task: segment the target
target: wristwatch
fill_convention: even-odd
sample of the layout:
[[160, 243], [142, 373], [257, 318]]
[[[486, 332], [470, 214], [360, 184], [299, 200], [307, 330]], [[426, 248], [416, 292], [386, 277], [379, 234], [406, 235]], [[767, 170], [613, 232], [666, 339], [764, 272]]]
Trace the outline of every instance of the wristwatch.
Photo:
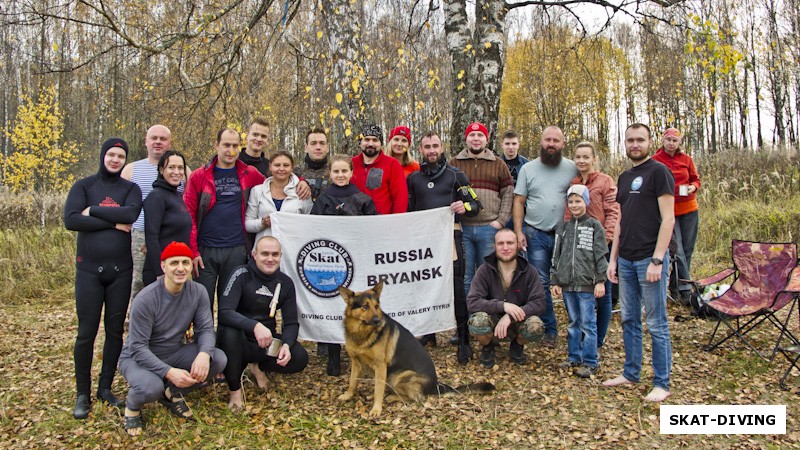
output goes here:
[[653, 257], [652, 256], [651, 261], [652, 264], [657, 266], [662, 265], [663, 261], [664, 260], [657, 258]]

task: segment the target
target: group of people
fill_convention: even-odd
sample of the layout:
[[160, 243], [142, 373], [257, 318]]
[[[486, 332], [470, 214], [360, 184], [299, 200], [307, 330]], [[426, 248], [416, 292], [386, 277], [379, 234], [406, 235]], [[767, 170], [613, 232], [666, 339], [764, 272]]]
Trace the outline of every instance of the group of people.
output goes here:
[[[411, 158], [412, 130], [401, 125], [391, 130], [385, 153], [383, 131], [376, 125], [364, 127], [357, 156], [330, 155], [326, 131], [316, 127], [306, 132], [304, 162], [296, 164], [292, 153], [280, 150], [266, 157], [270, 123], [256, 118], [248, 129], [246, 148], [241, 148], [239, 132], [228, 127], [218, 132], [210, 162], [191, 173], [182, 154], [172, 148], [172, 133], [162, 125], [151, 126], [145, 138], [147, 158], [128, 164], [128, 144], [117, 137], [102, 143], [99, 173], [76, 182], [67, 197], [64, 214], [65, 227], [78, 232], [75, 287], [78, 334], [74, 350], [77, 398], [73, 416], [81, 420], [89, 415], [92, 351], [103, 309], [106, 338], [96, 398], [124, 409], [124, 428], [133, 436], [143, 429], [142, 404], [158, 400], [179, 418], [192, 418], [183, 395], [224, 376], [230, 391], [229, 408], [242, 407], [241, 375], [248, 364], [260, 387], [266, 387], [266, 372], [293, 373], [305, 369], [309, 354], [297, 341], [299, 322], [293, 281], [280, 271], [281, 245], [272, 235], [270, 214], [277, 211], [301, 214], [352, 215], [389, 214], [448, 207], [454, 212], [454, 306], [457, 328], [453, 338], [458, 362], [465, 365], [473, 357], [470, 335], [481, 344], [480, 363], [491, 368], [495, 363], [495, 349], [500, 340], [510, 340], [509, 357], [515, 364], [525, 364], [524, 346], [532, 341], [555, 347], [558, 327], [551, 297], [562, 295], [569, 316], [567, 360], [560, 366], [586, 378], [598, 373], [598, 348], [603, 346], [611, 315], [611, 282], [619, 283], [626, 362], [621, 375], [603, 383], [608, 386], [638, 382], [641, 368], [641, 309], [643, 304], [653, 344], [654, 388], [645, 399], [658, 402], [668, 397], [672, 355], [666, 315], [668, 248], [674, 232], [678, 261], [677, 280], [687, 280], [698, 222], [696, 192], [700, 184], [692, 159], [680, 150], [681, 136], [675, 128], [664, 132], [665, 145], [651, 158], [652, 137], [648, 126], [633, 123], [625, 132], [625, 149], [634, 166], [620, 176], [619, 183], [598, 171], [595, 146], [587, 141], [576, 145], [574, 162], [562, 156], [566, 138], [557, 126], [543, 129], [538, 157], [529, 162], [519, 154], [519, 136], [511, 130], [502, 135], [502, 156], [488, 149], [488, 129], [476, 121], [465, 129], [465, 148], [448, 160], [439, 134], [428, 132], [419, 139], [420, 163]], [[317, 349], [328, 357], [327, 374], [341, 374], [341, 345], [320, 343]], [[117, 365], [130, 386], [125, 402], [110, 390]], [[129, 334], [123, 347], [123, 326], [131, 297]], [[421, 344], [436, 345], [436, 335], [420, 336]], [[218, 305], [218, 330], [214, 330], [214, 298]], [[676, 295], [685, 296], [686, 285], [678, 281]], [[277, 334], [276, 310], [281, 310], [281, 334]]]

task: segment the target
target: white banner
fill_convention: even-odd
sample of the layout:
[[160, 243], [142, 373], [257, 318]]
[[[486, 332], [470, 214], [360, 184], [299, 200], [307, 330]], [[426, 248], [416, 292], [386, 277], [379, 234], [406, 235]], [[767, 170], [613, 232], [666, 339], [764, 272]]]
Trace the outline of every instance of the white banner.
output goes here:
[[272, 233], [282, 244], [281, 270], [294, 280], [299, 313], [300, 339], [327, 343], [344, 343], [343, 319], [345, 304], [337, 289], [341, 284], [355, 291], [362, 291], [384, 281], [380, 307], [384, 312], [398, 321], [416, 336], [448, 330], [455, 327], [453, 300], [453, 214], [448, 206], [431, 210], [399, 214], [371, 216], [323, 216], [282, 213], [270, 214]]

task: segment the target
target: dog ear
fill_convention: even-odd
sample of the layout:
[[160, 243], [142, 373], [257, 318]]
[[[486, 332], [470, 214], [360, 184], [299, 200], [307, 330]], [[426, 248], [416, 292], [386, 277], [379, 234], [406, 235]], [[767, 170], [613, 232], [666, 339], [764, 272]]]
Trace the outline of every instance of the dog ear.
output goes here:
[[374, 286], [372, 289], [376, 296], [380, 296], [381, 293], [384, 286], [384, 282], [382, 280], [381, 282]]
[[338, 289], [342, 298], [345, 302], [345, 303], [349, 304], [353, 297], [355, 293], [351, 290], [343, 286], [339, 286]]

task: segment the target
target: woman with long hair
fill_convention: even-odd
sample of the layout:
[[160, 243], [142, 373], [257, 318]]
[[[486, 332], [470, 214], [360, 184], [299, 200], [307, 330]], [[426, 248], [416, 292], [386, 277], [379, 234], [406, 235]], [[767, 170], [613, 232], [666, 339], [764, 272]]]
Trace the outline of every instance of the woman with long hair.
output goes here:
[[185, 176], [186, 165], [184, 156], [179, 152], [172, 150], [168, 150], [159, 158], [157, 179], [153, 183], [153, 189], [144, 201], [145, 225], [145, 241], [147, 250], [142, 275], [143, 285], [145, 286], [155, 281], [157, 277], [163, 274], [160, 264], [160, 254], [173, 241], [189, 244], [192, 224], [191, 218], [182, 196], [178, 189]]

